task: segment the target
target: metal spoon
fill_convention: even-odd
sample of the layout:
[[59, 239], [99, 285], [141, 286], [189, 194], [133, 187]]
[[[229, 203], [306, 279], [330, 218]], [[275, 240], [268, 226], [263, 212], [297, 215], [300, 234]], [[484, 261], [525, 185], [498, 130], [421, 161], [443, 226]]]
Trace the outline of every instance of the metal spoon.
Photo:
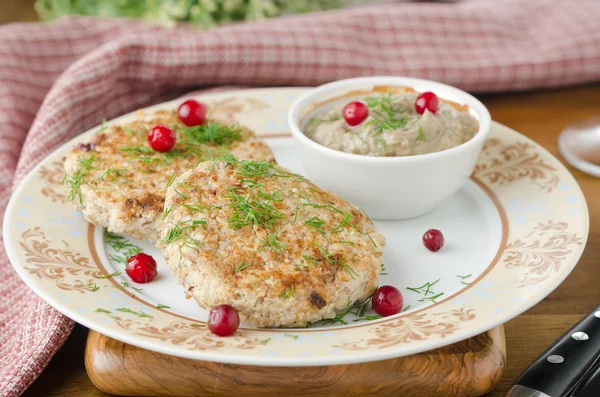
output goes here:
[[574, 123], [567, 126], [560, 134], [558, 144], [561, 155], [574, 167], [586, 173], [600, 178], [600, 117], [596, 117]]

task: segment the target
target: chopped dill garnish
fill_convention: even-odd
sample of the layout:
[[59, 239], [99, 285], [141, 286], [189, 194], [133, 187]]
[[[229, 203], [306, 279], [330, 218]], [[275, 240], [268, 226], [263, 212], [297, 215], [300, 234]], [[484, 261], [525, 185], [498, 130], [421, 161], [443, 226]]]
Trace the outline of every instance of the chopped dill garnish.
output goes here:
[[318, 263], [318, 259], [312, 256], [308, 255], [302, 255], [304, 259], [311, 263], [311, 264], [316, 265]]
[[132, 289], [139, 293], [141, 293], [143, 290], [143, 288], [140, 288], [132, 287]]
[[167, 309], [171, 307], [166, 305], [165, 305], [158, 303], [160, 304], [157, 304], [156, 308], [158, 309], [167, 308]]
[[100, 289], [99, 288], [95, 282], [89, 281], [87, 285], [82, 282], [81, 280], [77, 280], [81, 285], [84, 288], [92, 292], [95, 292]]
[[100, 176], [97, 177], [95, 181], [97, 182], [105, 178], [106, 177], [112, 182], [116, 181], [119, 177], [125, 179], [126, 181], [130, 181], [130, 180], [127, 176], [127, 168], [117, 169], [111, 166], [109, 166], [107, 170], [103, 172]]
[[324, 229], [323, 231], [323, 225], [325, 225], [325, 221], [321, 220], [317, 216], [313, 216], [313, 217], [305, 221], [304, 224], [312, 227], [324, 236], [326, 233]]
[[253, 224], [268, 229], [272, 228], [276, 220], [285, 218], [284, 214], [274, 207], [271, 200], [253, 196], [248, 194], [240, 194], [234, 189], [229, 189], [229, 193], [226, 197], [233, 201], [228, 206], [233, 209], [233, 214], [228, 220], [229, 226], [233, 229], [238, 229]]
[[185, 221], [178, 221], [173, 228], [170, 229], [168, 234], [161, 240], [161, 244], [169, 244], [174, 242], [185, 238], [185, 242], [194, 245], [198, 246], [198, 242], [190, 237], [187, 233], [188, 230], [196, 228], [196, 227], [205, 225], [207, 221], [201, 220], [189, 220]]
[[172, 209], [171, 207], [166, 207], [168, 208], [165, 208], [164, 212], [161, 218], [161, 221], [164, 221], [168, 216], [171, 213]]
[[152, 318], [154, 317], [150, 315], [143, 312], [137, 312], [128, 308], [123, 307], [121, 308], [117, 308], [114, 310], [118, 311], [132, 314], [137, 316], [141, 318]]
[[352, 315], [359, 317], [353, 321], [357, 321], [366, 320], [371, 321], [380, 318], [376, 315], [371, 315], [367, 314], [367, 310], [369, 309], [373, 294], [372, 294], [362, 301], [353, 303], [350, 300], [347, 304], [347, 307], [338, 313], [332, 318], [321, 320], [317, 322], [308, 324], [309, 327], [318, 324], [325, 325], [334, 324], [338, 324], [347, 325], [348, 323], [345, 316]]
[[69, 188], [69, 194], [68, 199], [72, 201], [73, 200], [78, 199], [80, 203], [82, 203], [82, 199], [80, 187], [84, 182], [85, 177], [90, 173], [90, 171], [96, 169], [92, 166], [96, 158], [93, 156], [86, 157], [82, 156], [77, 159], [78, 169], [72, 176], [68, 178], [65, 171], [65, 177], [63, 181]]
[[269, 338], [262, 340], [260, 343], [264, 345], [265, 345], [270, 341], [271, 341], [272, 338]]
[[251, 266], [251, 263], [246, 263], [242, 261], [236, 266], [235, 271], [236, 273], [244, 270]]
[[293, 224], [295, 224], [297, 217], [299, 208], [296, 205], [295, 213], [292, 223]]
[[65, 246], [65, 247], [69, 247], [69, 243], [64, 240], [61, 240]]
[[279, 234], [279, 232], [274, 232], [267, 235], [266, 239], [262, 239], [260, 240], [266, 249], [266, 247], [270, 248], [272, 252], [282, 252], [287, 246], [286, 244], [278, 240]]
[[386, 270], [385, 266], [382, 262], [381, 266], [380, 275], [388, 275], [388, 274]]
[[295, 288], [292, 284], [292, 286], [283, 290], [279, 295], [280, 298], [289, 298], [294, 296], [295, 294]]
[[158, 153], [152, 149], [148, 147], [137, 145], [139, 146], [129, 147], [118, 147], [117, 149], [131, 155], [148, 154], [153, 154]]
[[95, 312], [110, 314], [112, 313], [111, 311], [101, 308], [97, 308]]
[[442, 293], [436, 294], [433, 296], [423, 298], [419, 300], [419, 302], [432, 301], [430, 302], [437, 303], [437, 301], [435, 300], [444, 295], [443, 291]]
[[122, 284], [121, 285], [125, 288], [129, 288], [129, 286], [128, 282], [124, 281], [120, 283]]
[[293, 339], [296, 340], [299, 338], [299, 335], [287, 333], [284, 333], [284, 337], [288, 337]]
[[174, 181], [176, 177], [176, 173], [174, 172], [173, 172], [168, 181], [166, 187], [167, 189], [171, 186]]
[[105, 234], [104, 235], [106, 243], [119, 255], [109, 255], [110, 259], [120, 263], [126, 263], [129, 258], [134, 255], [142, 252], [142, 249], [138, 246], [130, 243], [128, 239], [124, 237], [113, 234], [105, 230]]
[[409, 119], [406, 115], [403, 115], [408, 109], [392, 103], [392, 94], [388, 92], [388, 95], [384, 96], [373, 97], [365, 98], [365, 101], [370, 110], [369, 114], [370, 118], [365, 124], [366, 127], [371, 126], [372, 128], [372, 135], [375, 136], [379, 135], [385, 131], [392, 131], [405, 127]]
[[423, 293], [425, 295], [431, 294], [435, 294], [431, 289], [434, 285], [438, 283], [441, 279], [437, 279], [436, 281], [432, 282], [428, 282], [419, 287], [407, 287], [408, 290], [415, 292], [419, 294]]
[[228, 145], [236, 141], [242, 140], [241, 129], [239, 125], [235, 124], [228, 126], [213, 122], [208, 122], [202, 125], [191, 127], [180, 127], [176, 130], [179, 134], [180, 142], [189, 145], [203, 145], [207, 144], [214, 145]]
[[108, 275], [104, 276], [97, 276], [97, 278], [101, 279], [105, 279], [117, 276], [121, 274], [121, 272], [117, 271], [114, 272]]
[[316, 117], [310, 120], [307, 126], [308, 127], [318, 128], [322, 123], [326, 122], [330, 122], [340, 120], [342, 119], [342, 114], [340, 113], [335, 113], [333, 114], [325, 115], [322, 117]]
[[417, 141], [421, 141], [426, 142], [426, 137], [421, 126], [419, 124], [419, 130], [418, 135], [416, 139]]
[[469, 274], [465, 276], [457, 275], [457, 277], [461, 279], [461, 284], [466, 285], [470, 285], [470, 283], [465, 281], [465, 279], [472, 277], [472, 274]]

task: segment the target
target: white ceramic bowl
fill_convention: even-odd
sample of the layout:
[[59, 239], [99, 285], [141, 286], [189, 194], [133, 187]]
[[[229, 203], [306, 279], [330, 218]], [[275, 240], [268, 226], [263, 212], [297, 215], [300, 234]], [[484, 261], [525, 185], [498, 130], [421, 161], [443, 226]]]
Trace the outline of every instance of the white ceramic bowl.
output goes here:
[[[454, 194], [466, 183], [474, 168], [490, 129], [491, 117], [486, 107], [472, 95], [451, 86], [431, 81], [413, 78], [377, 76], [347, 79], [319, 86], [297, 99], [289, 111], [288, 120], [292, 134], [299, 147], [304, 168], [309, 178], [319, 186], [335, 193], [365, 210], [370, 217], [380, 220], [391, 220], [406, 219], [422, 215], [434, 209]], [[470, 113], [479, 123], [479, 130], [471, 140], [456, 147], [439, 152], [405, 157], [376, 157], [340, 152], [321, 145], [306, 136], [302, 131], [309, 119], [325, 112], [342, 102], [349, 102], [348, 98], [333, 100], [353, 91], [372, 90], [375, 86], [410, 87], [419, 92], [432, 91], [441, 98], [467, 106]]]

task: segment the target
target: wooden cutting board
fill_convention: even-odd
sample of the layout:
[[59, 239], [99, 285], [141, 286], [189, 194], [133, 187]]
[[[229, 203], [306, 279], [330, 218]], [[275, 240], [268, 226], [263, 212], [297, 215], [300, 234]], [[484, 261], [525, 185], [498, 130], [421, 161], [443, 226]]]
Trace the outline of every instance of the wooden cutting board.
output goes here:
[[101, 390], [107, 393], [126, 396], [234, 397], [277, 397], [316, 396], [320, 397], [363, 396], [441, 397], [481, 396], [491, 391], [500, 381], [506, 360], [504, 329], [500, 326], [492, 330], [467, 340], [435, 350], [401, 358], [369, 363], [334, 366], [308, 367], [266, 367], [223, 364], [185, 359], [158, 353], [125, 344], [93, 331], [89, 333], [85, 355], [86, 370], [93, 383]]

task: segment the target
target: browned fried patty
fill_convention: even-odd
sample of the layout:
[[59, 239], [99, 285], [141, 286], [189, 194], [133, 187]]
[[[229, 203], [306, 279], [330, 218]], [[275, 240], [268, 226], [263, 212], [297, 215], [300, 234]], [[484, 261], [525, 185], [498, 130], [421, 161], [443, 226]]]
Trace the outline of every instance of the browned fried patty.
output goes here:
[[[242, 158], [275, 161], [268, 145], [247, 129], [236, 126], [229, 126], [210, 121], [204, 127], [185, 127], [179, 120], [175, 110], [145, 114], [140, 112], [135, 122], [101, 128], [88, 143], [78, 145], [66, 157], [64, 163], [66, 174], [65, 180], [70, 192], [70, 198], [89, 222], [107, 228], [110, 232], [127, 234], [140, 239], [156, 241], [168, 183], [178, 175], [192, 168], [207, 158], [212, 158], [223, 147]], [[147, 137], [150, 130], [157, 125], [165, 125], [176, 130], [177, 140], [173, 149], [165, 153], [156, 152], [148, 144]]]
[[228, 304], [237, 309], [243, 319], [254, 325], [264, 327], [297, 326], [335, 316], [335, 312], [369, 296], [377, 287], [384, 238], [360, 209], [332, 194], [322, 190], [306, 179], [272, 163], [237, 160], [231, 156], [224, 156], [224, 160], [204, 163], [178, 177], [167, 191], [164, 219], [160, 245], [169, 266], [176, 278], [203, 308], [209, 309], [220, 304]]

